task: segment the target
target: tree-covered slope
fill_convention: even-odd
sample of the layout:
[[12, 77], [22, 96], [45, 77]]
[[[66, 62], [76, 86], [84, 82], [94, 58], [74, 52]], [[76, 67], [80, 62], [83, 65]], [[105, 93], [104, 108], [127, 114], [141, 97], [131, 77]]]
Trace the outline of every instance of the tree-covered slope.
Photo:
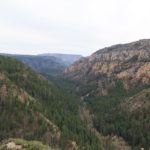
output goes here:
[[[111, 91], [110, 91], [108, 95], [100, 97], [92, 97], [92, 95], [86, 99], [89, 106], [91, 108], [95, 115], [94, 122], [95, 127], [97, 128], [99, 132], [103, 133], [105, 135], [109, 135], [114, 134], [123, 137], [133, 148], [134, 149], [139, 149], [143, 147], [147, 149], [150, 147], [149, 139], [150, 141], [150, 135], [148, 131], [150, 130], [150, 95], [150, 91], [149, 87], [148, 89], [142, 88], [145, 90], [139, 89], [133, 89], [129, 91], [125, 91], [121, 86], [117, 85], [117, 87]], [[139, 91], [142, 90], [141, 92]]]
[[78, 113], [79, 102], [78, 98], [64, 89], [59, 86], [55, 85], [39, 74], [38, 74], [23, 64], [13, 58], [2, 56], [0, 56], [0, 108], [1, 112], [0, 117], [0, 140], [11, 138], [23, 138], [27, 140], [37, 140], [41, 141], [46, 144], [64, 149], [74, 148], [75, 149], [98, 150], [101, 146], [96, 136], [86, 128], [86, 125], [82, 122]]
[[102, 49], [96, 52], [89, 57], [83, 58], [67, 68], [65, 71], [66, 78], [76, 83], [76, 90], [77, 92], [87, 104], [89, 109], [94, 115], [93, 119], [95, 128], [104, 135], [117, 135], [122, 137], [131, 145], [133, 149], [139, 149], [143, 147], [146, 149], [150, 148], [150, 135], [148, 131], [150, 130], [150, 107], [149, 103], [150, 99], [149, 95], [150, 91], [150, 40], [149, 39], [145, 40], [142, 40], [126, 44], [122, 44], [116, 45]]
[[33, 139], [44, 141], [46, 143], [51, 145], [55, 144], [57, 145], [60, 139], [60, 131], [57, 126], [52, 123], [47, 117], [45, 112], [44, 111], [43, 107], [38, 98], [34, 97], [35, 96], [31, 93], [35, 90], [34, 89], [30, 90], [31, 92], [27, 91], [25, 85], [30, 85], [24, 80], [28, 80], [29, 81], [31, 85], [33, 81], [29, 79], [30, 75], [31, 77], [37, 80], [39, 79], [42, 83], [41, 77], [33, 72], [25, 66], [19, 62], [12, 58], [2, 57], [0, 57], [0, 108], [1, 112], [0, 117], [0, 140], [6, 139], [12, 137], [22, 137], [26, 139], [32, 140]]

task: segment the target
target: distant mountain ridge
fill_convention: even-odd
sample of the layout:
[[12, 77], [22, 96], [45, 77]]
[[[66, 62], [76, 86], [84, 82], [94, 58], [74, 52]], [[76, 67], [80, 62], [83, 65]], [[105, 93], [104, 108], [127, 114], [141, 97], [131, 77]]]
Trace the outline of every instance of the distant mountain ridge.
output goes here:
[[99, 50], [92, 54], [97, 54], [105, 52], [119, 51], [130, 50], [134, 51], [133, 50], [135, 51], [143, 49], [145, 50], [149, 50], [150, 44], [150, 39], [141, 39], [141, 40], [128, 43], [124, 44], [118, 44], [103, 48]]
[[13, 54], [15, 55], [10, 54], [6, 54], [2, 53], [1, 55], [9, 56], [14, 57], [25, 64], [32, 68], [34, 70], [45, 75], [58, 75], [62, 74], [65, 68], [76, 61], [82, 57], [81, 55], [65, 54], [53, 54], [47, 53], [49, 54], [32, 55], [25, 55]]
[[41, 54], [38, 56], [51, 56], [61, 59], [64, 63], [65, 61], [65, 63], [67, 66], [70, 65], [81, 58], [82, 56], [83, 55], [71, 54], [66, 54], [52, 53], [44, 53], [46, 54]]
[[18, 55], [14, 56], [14, 57], [30, 67], [34, 70], [42, 74], [49, 75], [57, 75], [62, 73], [66, 66], [63, 61], [55, 57], [51, 56], [33, 56], [27, 55], [29, 56], [25, 55], [26, 56], [22, 55]]

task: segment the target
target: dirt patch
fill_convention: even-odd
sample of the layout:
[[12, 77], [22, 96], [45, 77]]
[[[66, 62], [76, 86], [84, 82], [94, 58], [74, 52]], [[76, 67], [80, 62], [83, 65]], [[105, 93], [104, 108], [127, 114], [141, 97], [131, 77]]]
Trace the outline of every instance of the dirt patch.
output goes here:
[[24, 149], [23, 149], [21, 145], [17, 145], [13, 142], [9, 142], [6, 146], [6, 149], [9, 150], [26, 150]]

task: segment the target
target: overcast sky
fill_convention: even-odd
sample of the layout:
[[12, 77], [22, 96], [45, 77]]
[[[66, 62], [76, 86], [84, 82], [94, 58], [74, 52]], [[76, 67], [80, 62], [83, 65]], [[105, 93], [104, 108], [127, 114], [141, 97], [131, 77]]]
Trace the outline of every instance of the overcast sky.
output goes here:
[[14, 53], [27, 54], [50, 53], [72, 53], [76, 54], [89, 55], [95, 51], [101, 48], [115, 44], [129, 42], [145, 38], [150, 38], [150, 0], [0, 0], [0, 53]]

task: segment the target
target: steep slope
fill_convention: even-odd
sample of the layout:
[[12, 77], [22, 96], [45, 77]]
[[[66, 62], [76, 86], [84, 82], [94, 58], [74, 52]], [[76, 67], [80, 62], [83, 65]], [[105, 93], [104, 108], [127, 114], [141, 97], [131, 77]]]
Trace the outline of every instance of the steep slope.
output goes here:
[[102, 146], [102, 150], [114, 150], [112, 149], [117, 150], [131, 150], [131, 148], [128, 144], [128, 143], [124, 141], [121, 137], [112, 135], [103, 136], [98, 130], [98, 129], [95, 128], [94, 123], [94, 115], [90, 110], [87, 105], [88, 104], [84, 101], [84, 97], [81, 97], [81, 103], [80, 108], [79, 110], [81, 119], [85, 122], [86, 122], [87, 126], [87, 128], [91, 130], [91, 132], [93, 132], [98, 138], [101, 142]]
[[65, 74], [71, 79], [82, 82], [82, 83], [86, 85], [86, 84], [94, 86], [97, 86], [97, 93], [100, 95], [104, 95], [108, 93], [109, 88], [113, 87], [115, 83], [114, 80], [119, 80], [123, 81], [124, 88], [127, 89], [132, 86], [149, 84], [150, 82], [150, 40], [141, 40], [139, 41], [127, 44], [119, 45], [117, 45], [100, 50], [95, 53], [89, 57], [81, 59], [69, 67], [65, 70]]
[[[47, 117], [43, 110], [42, 106], [38, 98], [35, 97], [30, 93], [34, 91], [33, 88], [30, 92], [25, 89], [25, 80], [32, 82], [30, 78], [32, 74], [34, 79], [40, 80], [44, 83], [41, 78], [43, 78], [35, 74], [22, 64], [18, 62], [13, 59], [5, 57], [0, 57], [0, 108], [1, 112], [0, 119], [0, 140], [6, 139], [12, 137], [19, 137], [31, 140], [34, 139], [43, 141], [48, 144], [52, 145], [54, 144], [58, 145], [60, 139], [60, 135], [61, 133], [58, 127], [51, 122]], [[30, 82], [29, 86], [32, 84]], [[22, 81], [18, 81], [22, 79]], [[16, 82], [20, 82], [19, 84]]]
[[122, 137], [134, 148], [132, 149], [137, 149], [137, 150], [143, 147], [147, 150], [150, 146], [149, 140], [150, 136], [148, 130], [149, 132], [150, 126], [150, 99], [149, 95], [150, 91], [149, 88], [147, 89], [143, 89], [142, 92], [138, 91], [133, 91], [127, 92], [122, 89], [123, 90], [116, 89], [111, 91], [106, 95], [108, 96], [96, 97], [90, 97], [86, 99], [86, 103], [87, 102], [89, 107], [91, 108], [95, 115], [94, 122], [94, 124], [97, 130], [105, 135], [110, 135], [114, 134]]
[[0, 56], [0, 108], [1, 112], [0, 117], [0, 141], [10, 138], [22, 138], [28, 140], [36, 140], [41, 141], [45, 144], [51, 145], [53, 147], [59, 147], [66, 150], [77, 149], [89, 149], [96, 150], [100, 149], [101, 145], [95, 135], [87, 129], [85, 124], [81, 120], [78, 113], [79, 102], [78, 98], [65, 90], [66, 89], [55, 85], [39, 74], [33, 71], [29, 68], [15, 59], [8, 57]]
[[88, 109], [94, 113], [93, 119], [95, 128], [101, 133], [105, 135], [110, 135], [114, 134], [122, 137], [135, 149], [139, 149], [143, 147], [147, 149], [150, 147], [149, 139], [150, 141], [150, 136], [148, 132], [146, 132], [150, 130], [150, 107], [149, 103], [150, 99], [149, 95], [150, 81], [150, 40], [139, 40], [141, 41], [134, 42], [127, 44], [122, 44], [109, 47], [103, 49], [96, 52], [89, 57], [83, 58], [78, 61], [72, 65], [65, 69], [66, 78], [76, 83], [76, 92], [83, 97], [88, 106]]

